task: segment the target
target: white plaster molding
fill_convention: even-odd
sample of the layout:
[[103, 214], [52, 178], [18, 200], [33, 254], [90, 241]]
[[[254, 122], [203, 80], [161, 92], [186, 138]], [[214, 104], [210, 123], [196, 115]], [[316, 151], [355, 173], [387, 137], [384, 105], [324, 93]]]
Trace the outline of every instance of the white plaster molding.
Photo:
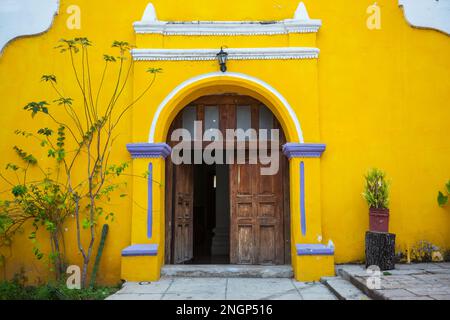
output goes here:
[[159, 20], [157, 18], [156, 11], [152, 3], [149, 3], [146, 8], [144, 12], [144, 14], [141, 21], [155, 21]]
[[310, 18], [306, 8], [303, 2], [300, 2], [296, 10], [294, 17], [295, 20], [310, 20]]
[[412, 27], [434, 29], [443, 32], [450, 36], [450, 0], [399, 0], [399, 6], [403, 8], [404, 14], [407, 21]]
[[[280, 60], [303, 59], [317, 59], [320, 51], [318, 48], [296, 47], [274, 47], [270, 48], [235, 48], [225, 49], [229, 55], [228, 60]], [[216, 60], [217, 58], [218, 49], [133, 49], [131, 52], [134, 60], [139, 61], [209, 61]]]
[[139, 34], [157, 34], [168, 35], [209, 36], [264, 35], [271, 35], [295, 33], [313, 33], [318, 32], [322, 24], [320, 19], [310, 19], [304, 4], [300, 2], [299, 6], [294, 16], [294, 19], [289, 19], [278, 21], [161, 21], [157, 20], [154, 7], [150, 2], [147, 7], [142, 21], [135, 22], [134, 25], [135, 32]]
[[224, 73], [220, 72], [214, 72], [201, 75], [188, 79], [176, 87], [162, 102], [158, 107], [152, 121], [149, 136], [148, 143], [154, 143], [154, 138], [159, 118], [164, 110], [172, 99], [181, 91], [192, 84], [208, 79], [224, 77], [228, 77], [250, 81], [262, 87], [274, 95], [280, 103], [277, 107], [284, 108], [290, 116], [295, 126], [298, 141], [291, 141], [295, 143], [304, 143], [303, 133], [298, 119], [293, 109], [286, 99], [272, 86], [264, 81], [246, 74], [240, 73], [228, 72]]
[[0, 0], [0, 53], [9, 42], [18, 37], [36, 35], [41, 34], [49, 30], [53, 23], [54, 18], [59, 9], [59, 0]]
[[301, 21], [293, 20], [287, 20], [271, 22], [221, 21], [214, 21], [208, 22], [204, 21], [182, 22], [173, 22], [153, 21], [155, 22], [142, 21], [133, 23], [136, 34], [151, 34], [174, 35], [201, 36], [232, 36], [243, 35], [247, 36], [256, 35], [273, 35], [295, 33], [317, 33], [321, 25], [320, 20]]

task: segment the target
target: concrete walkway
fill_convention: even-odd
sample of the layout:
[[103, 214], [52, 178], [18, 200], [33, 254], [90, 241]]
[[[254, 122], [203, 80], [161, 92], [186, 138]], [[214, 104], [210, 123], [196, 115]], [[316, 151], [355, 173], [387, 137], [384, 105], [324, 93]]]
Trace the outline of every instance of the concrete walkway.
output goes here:
[[336, 297], [329, 290], [326, 286], [320, 283], [303, 283], [297, 282], [292, 279], [280, 278], [189, 278], [162, 278], [160, 281], [151, 283], [125, 283], [122, 289], [115, 294], [107, 298], [107, 300], [336, 300]]
[[370, 297], [374, 299], [385, 300], [450, 300], [450, 263], [421, 263], [417, 264], [397, 264], [395, 270], [385, 272], [381, 272], [379, 284], [379, 288], [372, 288], [370, 277], [373, 279], [373, 275], [368, 274], [364, 266], [358, 265], [340, 265], [336, 267], [337, 273], [343, 278], [349, 281]]

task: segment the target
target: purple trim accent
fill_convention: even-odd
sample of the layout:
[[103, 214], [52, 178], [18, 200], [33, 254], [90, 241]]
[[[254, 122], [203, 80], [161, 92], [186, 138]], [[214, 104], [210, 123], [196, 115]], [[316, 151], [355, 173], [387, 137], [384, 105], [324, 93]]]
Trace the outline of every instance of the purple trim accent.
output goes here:
[[303, 236], [307, 235], [306, 234], [306, 217], [305, 196], [305, 166], [303, 160], [300, 164], [300, 211], [301, 231]]
[[288, 143], [283, 146], [283, 152], [289, 159], [294, 158], [320, 158], [326, 149], [326, 144], [318, 144], [292, 143]]
[[147, 221], [147, 233], [148, 239], [152, 239], [152, 224], [153, 220], [152, 211], [153, 213], [152, 206], [152, 184], [153, 180], [152, 177], [152, 170], [153, 168], [152, 163], [149, 163], [148, 170], [148, 207], [147, 212], [148, 210], [147, 216], [148, 214]]
[[334, 247], [328, 247], [322, 244], [296, 244], [297, 254], [299, 256], [320, 255], [334, 255]]
[[156, 256], [158, 252], [158, 245], [156, 244], [137, 244], [128, 247], [122, 250], [122, 255], [123, 257], [130, 256]]
[[164, 143], [137, 143], [135, 144], [127, 144], [127, 149], [130, 153], [133, 159], [138, 158], [159, 158], [161, 157], [165, 159], [170, 155], [171, 151], [170, 146]]

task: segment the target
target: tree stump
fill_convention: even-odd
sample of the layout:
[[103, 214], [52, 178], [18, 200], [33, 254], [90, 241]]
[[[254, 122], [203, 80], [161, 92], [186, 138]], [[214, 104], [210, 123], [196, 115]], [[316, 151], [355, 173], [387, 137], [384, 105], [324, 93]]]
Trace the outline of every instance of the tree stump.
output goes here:
[[370, 266], [375, 265], [379, 267], [381, 271], [392, 270], [395, 268], [395, 241], [396, 235], [390, 233], [370, 232], [366, 232], [365, 244], [366, 264], [366, 268]]

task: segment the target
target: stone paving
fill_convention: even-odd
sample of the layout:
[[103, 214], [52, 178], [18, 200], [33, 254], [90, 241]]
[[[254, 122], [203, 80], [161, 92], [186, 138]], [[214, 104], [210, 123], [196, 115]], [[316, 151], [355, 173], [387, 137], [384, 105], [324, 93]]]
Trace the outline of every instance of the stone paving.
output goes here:
[[368, 275], [364, 266], [358, 265], [343, 265], [337, 266], [337, 272], [344, 278], [349, 280], [368, 295], [374, 299], [395, 300], [450, 300], [450, 263], [422, 263], [420, 264], [401, 264], [397, 265], [395, 270], [385, 272], [381, 272], [381, 280], [379, 289], [371, 289], [367, 287], [367, 279], [371, 276]]
[[324, 285], [320, 283], [305, 283], [297, 282], [293, 279], [281, 278], [163, 278], [159, 281], [150, 283], [135, 283], [129, 282], [124, 284], [123, 288], [115, 294], [107, 298], [107, 300], [336, 300], [335, 295]]

